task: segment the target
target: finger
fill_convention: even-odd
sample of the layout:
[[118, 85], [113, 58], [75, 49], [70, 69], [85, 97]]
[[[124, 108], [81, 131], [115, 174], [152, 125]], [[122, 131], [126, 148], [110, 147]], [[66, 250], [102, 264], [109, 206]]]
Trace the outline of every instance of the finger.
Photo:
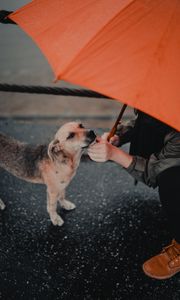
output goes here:
[[119, 143], [119, 137], [116, 135], [115, 135], [111, 138], [110, 143], [114, 145], [118, 145]]
[[97, 135], [96, 140], [97, 143], [101, 141], [101, 137], [99, 135], [98, 137]]
[[109, 134], [110, 133], [106, 132], [101, 136], [102, 140], [106, 140], [107, 141]]
[[88, 150], [89, 151], [93, 151], [91, 150], [96, 151], [103, 151], [101, 150], [105, 149], [106, 145], [103, 143], [98, 143], [96, 144], [95, 144], [89, 147]]
[[112, 144], [115, 140], [116, 142], [116, 138], [114, 136], [112, 137], [111, 137], [109, 142]]
[[93, 161], [100, 162], [105, 162], [106, 160], [104, 158], [91, 156], [90, 157]]
[[99, 153], [95, 152], [97, 153], [88, 153], [89, 156], [95, 158], [103, 158], [103, 160], [106, 156], [106, 153]]
[[102, 157], [106, 156], [106, 152], [104, 151], [91, 151], [93, 152], [88, 152], [88, 155]]
[[115, 140], [119, 137], [116, 135], [115, 135], [111, 137], [110, 140]]
[[93, 149], [89, 149], [88, 152], [88, 154], [93, 155], [97, 155], [102, 156], [106, 153], [106, 149], [105, 151], [104, 149], [99, 151], [100, 150], [97, 151]]
[[102, 157], [106, 155], [106, 152], [104, 151], [88, 151], [88, 155], [90, 155], [96, 157], [94, 156], [98, 157]]

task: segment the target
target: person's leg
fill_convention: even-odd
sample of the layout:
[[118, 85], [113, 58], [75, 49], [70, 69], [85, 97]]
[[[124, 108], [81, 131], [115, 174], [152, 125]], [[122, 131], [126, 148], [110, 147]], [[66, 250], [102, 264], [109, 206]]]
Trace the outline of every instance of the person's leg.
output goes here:
[[170, 277], [174, 275], [180, 271], [180, 167], [174, 167], [168, 169], [161, 173], [158, 177], [158, 183], [160, 200], [163, 208], [166, 213], [173, 238], [172, 244], [164, 248], [160, 254], [153, 257], [147, 261], [143, 265], [143, 269], [146, 274], [151, 277], [158, 279], [165, 279]]
[[180, 167], [174, 167], [166, 170], [159, 175], [158, 178], [159, 194], [161, 203], [164, 210], [166, 214], [173, 237], [179, 244], [180, 242]]

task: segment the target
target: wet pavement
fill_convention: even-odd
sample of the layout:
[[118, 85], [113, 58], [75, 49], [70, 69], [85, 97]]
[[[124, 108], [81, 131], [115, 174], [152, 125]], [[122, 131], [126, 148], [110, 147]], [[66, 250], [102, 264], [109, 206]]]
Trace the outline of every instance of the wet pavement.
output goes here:
[[[6, 204], [6, 209], [0, 213], [0, 299], [5, 300], [19, 299], [34, 300], [54, 300], [58, 299], [67, 300], [84, 299], [152, 300], [180, 300], [180, 278], [179, 274], [168, 280], [160, 281], [151, 279], [144, 275], [141, 266], [144, 261], [160, 251], [161, 247], [169, 243], [171, 238], [166, 219], [162, 212], [156, 191], [139, 183], [135, 188], [132, 178], [120, 167], [112, 163], [101, 164], [90, 161], [82, 162], [75, 177], [67, 190], [67, 197], [78, 206], [74, 211], [68, 212], [58, 209], [65, 222], [64, 227], [54, 227], [50, 222], [46, 209], [46, 195], [45, 186], [28, 183], [12, 176], [0, 169], [0, 196]], [[25, 123], [21, 121], [8, 120], [0, 122], [1, 131], [24, 141], [35, 143], [49, 142], [57, 127], [51, 124], [42, 124], [34, 122]]]

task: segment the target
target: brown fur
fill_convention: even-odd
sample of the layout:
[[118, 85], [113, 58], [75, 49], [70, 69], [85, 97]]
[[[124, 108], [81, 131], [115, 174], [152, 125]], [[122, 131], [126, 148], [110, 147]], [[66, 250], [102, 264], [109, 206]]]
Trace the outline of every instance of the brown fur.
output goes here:
[[62, 218], [56, 213], [57, 203], [59, 201], [62, 207], [68, 210], [74, 209], [76, 205], [65, 199], [65, 190], [75, 174], [80, 162], [84, 147], [86, 147], [95, 140], [95, 134], [91, 131], [87, 130], [80, 124], [76, 122], [70, 122], [62, 126], [55, 135], [55, 139], [48, 145], [41, 145], [35, 146], [20, 142], [10, 137], [0, 134], [0, 166], [15, 176], [30, 182], [47, 184], [47, 210], [53, 224], [61, 226], [63, 222]]

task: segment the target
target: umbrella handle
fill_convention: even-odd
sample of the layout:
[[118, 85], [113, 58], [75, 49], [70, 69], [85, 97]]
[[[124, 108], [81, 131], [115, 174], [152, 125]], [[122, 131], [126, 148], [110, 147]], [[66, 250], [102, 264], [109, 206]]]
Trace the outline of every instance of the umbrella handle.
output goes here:
[[113, 137], [117, 129], [117, 127], [119, 124], [125, 110], [127, 106], [127, 104], [124, 104], [115, 123], [110, 132], [107, 139], [108, 141], [112, 138], [110, 137]]

